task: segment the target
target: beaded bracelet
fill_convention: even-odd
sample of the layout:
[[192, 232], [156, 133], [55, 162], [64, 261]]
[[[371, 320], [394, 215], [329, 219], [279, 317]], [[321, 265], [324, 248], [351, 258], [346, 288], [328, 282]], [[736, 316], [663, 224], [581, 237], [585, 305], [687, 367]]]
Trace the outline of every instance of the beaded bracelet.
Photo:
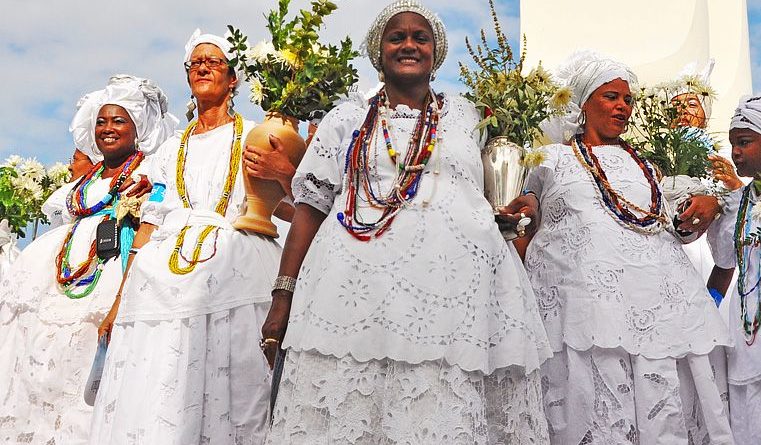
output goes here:
[[296, 285], [296, 278], [284, 275], [279, 275], [276, 279], [272, 289], [273, 292], [277, 290], [284, 290], [289, 292], [294, 293]]

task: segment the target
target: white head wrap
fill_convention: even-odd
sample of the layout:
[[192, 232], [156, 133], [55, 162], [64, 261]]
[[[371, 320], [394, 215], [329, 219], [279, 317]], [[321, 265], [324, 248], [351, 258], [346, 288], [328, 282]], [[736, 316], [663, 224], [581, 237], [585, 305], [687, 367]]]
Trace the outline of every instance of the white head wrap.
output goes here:
[[740, 101], [731, 120], [730, 129], [737, 129], [742, 128], [749, 129], [757, 133], [761, 134], [761, 96], [744, 96]]
[[707, 119], [711, 116], [714, 95], [710, 87], [709, 79], [715, 65], [715, 61], [712, 57], [700, 70], [696, 61], [686, 65], [679, 73], [674, 97], [684, 94], [692, 93], [697, 95]]
[[[204, 34], [197, 28], [190, 37], [188, 41], [185, 45], [185, 49], [184, 62], [189, 62], [193, 51], [199, 44], [211, 44], [216, 46], [223, 52], [225, 59], [229, 61], [229, 52], [232, 48], [232, 44], [226, 39], [230, 35], [228, 31], [223, 38], [213, 34]], [[237, 70], [235, 72], [236, 78], [242, 79], [242, 72]]]
[[434, 13], [415, 0], [397, 0], [382, 10], [370, 27], [362, 45], [362, 49], [378, 72], [382, 72], [381, 55], [381, 42], [383, 33], [389, 21], [395, 16], [401, 13], [408, 12], [416, 13], [426, 19], [430, 26], [433, 32], [434, 42], [434, 57], [433, 70], [434, 72], [440, 68], [444, 61], [448, 50], [448, 44], [445, 27], [439, 17]]
[[625, 65], [592, 51], [585, 50], [574, 52], [558, 70], [554, 77], [561, 86], [566, 86], [572, 90], [572, 97], [565, 114], [547, 119], [540, 126], [543, 132], [555, 143], [567, 142], [576, 134], [581, 132], [581, 108], [595, 90], [601, 86], [616, 79], [622, 79], [629, 84], [632, 91], [636, 89], [637, 78], [631, 70]]
[[179, 122], [177, 118], [167, 112], [168, 105], [166, 97], [161, 89], [149, 80], [127, 75], [116, 75], [111, 77], [105, 89], [92, 92], [87, 94], [80, 99], [77, 105], [78, 109], [72, 121], [69, 129], [72, 134], [76, 148], [84, 153], [95, 163], [104, 158], [96, 146], [94, 131], [98, 114], [104, 105], [111, 104], [120, 106], [127, 111], [136, 127], [138, 143], [138, 149], [146, 154], [150, 154], [174, 132]]

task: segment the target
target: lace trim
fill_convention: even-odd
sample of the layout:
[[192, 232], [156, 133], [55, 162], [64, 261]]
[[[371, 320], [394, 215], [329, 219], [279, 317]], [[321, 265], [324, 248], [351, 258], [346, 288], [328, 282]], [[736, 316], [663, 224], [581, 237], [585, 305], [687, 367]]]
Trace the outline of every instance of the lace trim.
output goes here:
[[340, 186], [333, 184], [327, 180], [318, 179], [313, 173], [307, 173], [304, 177], [298, 176], [294, 178], [293, 186], [294, 200], [294, 204], [305, 203], [326, 214], [330, 213], [334, 201], [340, 189]]

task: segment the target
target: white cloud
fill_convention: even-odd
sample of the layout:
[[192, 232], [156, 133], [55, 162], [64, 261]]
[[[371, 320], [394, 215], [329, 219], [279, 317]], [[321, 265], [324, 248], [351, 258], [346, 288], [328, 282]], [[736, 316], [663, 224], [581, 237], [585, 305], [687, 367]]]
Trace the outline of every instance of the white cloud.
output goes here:
[[[127, 3], [111, 1], [71, 0], [64, 2], [45, 2], [6, 0], [0, 26], [0, 58], [4, 61], [0, 76], [4, 105], [0, 110], [0, 160], [13, 153], [36, 157], [46, 163], [68, 159], [73, 148], [68, 127], [78, 99], [86, 92], [102, 88], [111, 74], [126, 73], [154, 79], [169, 95], [171, 111], [182, 118], [188, 95], [181, 60], [186, 39], [197, 26], [206, 32], [223, 33], [228, 23], [241, 28], [253, 42], [267, 38], [264, 15], [277, 1], [236, 1], [232, 0], [206, 1], [135, 1]], [[448, 0], [427, 0], [426, 4], [441, 14], [448, 26], [450, 45], [449, 56], [439, 75], [439, 88], [449, 91], [457, 90], [457, 59], [465, 60], [464, 35], [476, 35], [480, 27], [491, 27], [485, 0], [452, 1]], [[368, 0], [336, 0], [340, 7], [328, 21], [324, 35], [335, 43], [347, 34], [359, 45], [373, 17], [388, 2]], [[517, 34], [517, 1], [502, 1], [499, 7], [506, 30], [513, 39]], [[355, 62], [361, 76], [360, 87], [366, 89], [376, 84], [377, 78], [369, 63], [364, 58]], [[237, 99], [239, 109], [247, 116], [255, 117], [260, 115], [241, 93]], [[292, 10], [309, 6], [308, 0], [292, 0]]]

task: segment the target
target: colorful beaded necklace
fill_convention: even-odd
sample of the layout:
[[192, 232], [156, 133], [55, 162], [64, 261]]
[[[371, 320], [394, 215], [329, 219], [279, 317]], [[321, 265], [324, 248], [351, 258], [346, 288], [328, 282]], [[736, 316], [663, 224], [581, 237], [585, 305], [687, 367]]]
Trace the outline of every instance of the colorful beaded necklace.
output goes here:
[[[750, 198], [752, 184], [744, 188], [735, 225], [734, 238], [735, 253], [738, 267], [738, 278], [737, 283], [740, 300], [741, 321], [747, 344], [750, 346], [754, 343], [761, 321], [761, 271], [754, 285], [748, 289], [747, 281], [748, 261], [753, 251], [761, 245], [761, 238], [758, 233], [750, 233], [752, 226], [751, 215], [754, 204]], [[752, 319], [749, 318], [747, 303], [747, 297], [755, 292], [756, 309]]]
[[[651, 166], [637, 154], [635, 150], [625, 141], [620, 141], [620, 145], [634, 160], [642, 171], [649, 184], [651, 192], [651, 202], [648, 210], [642, 208], [633, 203], [613, 189], [596, 155], [583, 144], [581, 135], [577, 135], [571, 145], [578, 160], [591, 176], [595, 183], [605, 206], [625, 227], [646, 233], [655, 233], [664, 229], [669, 223], [668, 218], [663, 214], [662, 195], [653, 170]], [[636, 216], [635, 212], [645, 216]]]
[[[378, 238], [387, 230], [400, 210], [411, 203], [417, 195], [424, 171], [437, 143], [437, 129], [441, 99], [431, 91], [417, 120], [403, 160], [393, 145], [388, 115], [391, 106], [384, 88], [370, 100], [368, 113], [361, 127], [354, 131], [346, 156], [344, 174], [347, 193], [345, 210], [337, 214], [338, 221], [355, 238], [362, 241], [368, 241], [373, 237]], [[376, 150], [376, 137], [379, 126], [390, 161], [396, 166], [392, 187], [385, 193], [380, 190], [380, 184], [373, 186], [372, 171], [378, 167], [378, 160], [372, 158], [372, 151]], [[361, 215], [361, 209], [368, 207], [382, 211], [380, 216], [367, 222]]]
[[[65, 295], [73, 300], [86, 297], [93, 291], [101, 275], [103, 260], [96, 256], [96, 239], [91, 242], [87, 258], [76, 266], [71, 266], [70, 257], [74, 236], [80, 223], [84, 218], [95, 215], [103, 215], [102, 221], [108, 221], [112, 216], [108, 213], [104, 213], [108, 207], [112, 207], [118, 195], [118, 190], [124, 182], [138, 167], [144, 156], [142, 152], [137, 152], [128, 158], [119, 174], [112, 177], [109, 187], [109, 191], [104, 197], [91, 207], [86, 206], [89, 187], [100, 178], [105, 168], [102, 161], [97, 164], [85, 175], [81, 178], [67, 196], [66, 205], [69, 212], [76, 220], [66, 235], [60, 251], [56, 258], [57, 281], [62, 288]], [[86, 286], [84, 290], [76, 293], [76, 288]]]
[[[216, 253], [216, 237], [215, 235], [214, 251], [208, 258], [200, 259], [201, 251], [205, 240], [211, 233], [219, 230], [217, 226], [207, 225], [197, 237], [191, 258], [187, 258], [183, 255], [182, 250], [187, 232], [191, 226], [184, 226], [178, 235], [174, 249], [169, 260], [169, 268], [174, 274], [183, 275], [192, 272], [197, 265], [213, 258]], [[235, 113], [233, 126], [234, 132], [231, 144], [231, 152], [228, 172], [221, 196], [215, 208], [215, 212], [224, 216], [228, 208], [230, 196], [235, 183], [242, 156], [241, 143], [243, 128], [243, 120], [239, 113]], [[179, 195], [185, 208], [192, 208], [186, 186], [184, 177], [189, 138], [197, 124], [197, 119], [187, 127], [181, 138], [176, 169], [176, 184]], [[184, 267], [179, 264], [180, 256], [188, 264]]]

